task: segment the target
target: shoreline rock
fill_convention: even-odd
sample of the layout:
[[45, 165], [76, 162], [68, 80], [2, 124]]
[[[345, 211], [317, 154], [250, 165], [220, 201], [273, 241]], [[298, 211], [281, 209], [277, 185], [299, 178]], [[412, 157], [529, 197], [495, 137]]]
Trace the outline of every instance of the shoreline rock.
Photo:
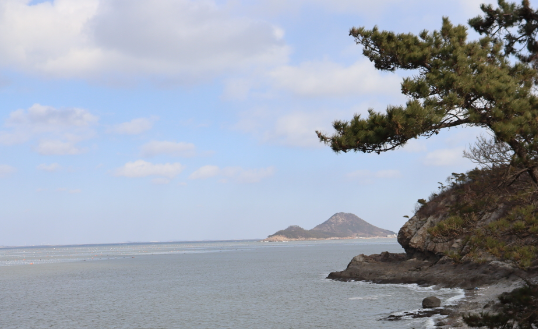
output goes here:
[[345, 270], [330, 273], [326, 279], [342, 281], [364, 281], [382, 284], [417, 284], [423, 286], [433, 286], [437, 288], [460, 288], [465, 289], [465, 297], [456, 304], [431, 310], [424, 309], [414, 313], [410, 312], [395, 316], [389, 316], [385, 320], [393, 321], [408, 317], [429, 317], [435, 315], [446, 315], [436, 323], [436, 327], [443, 328], [466, 327], [462, 319], [462, 314], [483, 312], [498, 302], [497, 297], [504, 292], [509, 292], [518, 287], [523, 285], [522, 277], [529, 279], [537, 276], [537, 272], [526, 272], [506, 262], [492, 261], [481, 264], [469, 262], [461, 264], [455, 263], [446, 256], [440, 259], [424, 258], [409, 258], [409, 254], [384, 252], [380, 254], [368, 255], [361, 254], [353, 258]]
[[[461, 312], [479, 312], [499, 310], [497, 296], [504, 292], [510, 292], [527, 282], [535, 282], [538, 278], [538, 255], [535, 250], [538, 245], [538, 234], [535, 229], [538, 217], [537, 194], [535, 188], [529, 185], [529, 180], [521, 179], [512, 181], [509, 185], [499, 184], [505, 180], [506, 167], [488, 170], [474, 170], [466, 174], [452, 174], [448, 186], [441, 185], [440, 194], [432, 194], [428, 201], [421, 199], [413, 217], [408, 220], [398, 232], [397, 240], [406, 253], [394, 254], [386, 252], [376, 255], [359, 255], [353, 258], [345, 270], [328, 274], [329, 279], [344, 281], [356, 280], [376, 283], [415, 284], [440, 288], [462, 288], [466, 290], [466, 299], [454, 307], [454, 315], [441, 325], [462, 326]], [[486, 299], [481, 296], [487, 290]]]
[[423, 299], [422, 303], [422, 307], [425, 308], [436, 308], [441, 306], [441, 302], [440, 299], [434, 296], [430, 296]]
[[426, 258], [413, 258], [409, 259], [407, 254], [403, 253], [396, 254], [387, 252], [367, 256], [363, 254], [354, 257], [345, 270], [330, 273], [327, 278], [342, 281], [356, 280], [377, 283], [394, 283], [409, 284], [414, 283], [426, 286], [469, 289], [495, 283], [502, 279], [510, 278], [512, 280], [517, 280], [528, 273], [508, 263], [497, 261], [492, 261], [481, 264], [469, 262], [462, 264], [458, 264], [449, 259], [444, 257], [439, 260], [434, 260]]

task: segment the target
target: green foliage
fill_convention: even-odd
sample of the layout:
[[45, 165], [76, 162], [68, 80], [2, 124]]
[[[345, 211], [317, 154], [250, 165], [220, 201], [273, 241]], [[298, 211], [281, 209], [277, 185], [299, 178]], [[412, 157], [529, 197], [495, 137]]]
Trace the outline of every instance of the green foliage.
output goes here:
[[509, 293], [504, 293], [499, 296], [499, 312], [492, 314], [486, 313], [463, 315], [464, 322], [471, 327], [504, 328], [532, 329], [538, 327], [538, 286], [527, 281], [527, 285], [521, 288], [518, 288]]
[[[530, 9], [527, 2], [520, 6], [510, 5], [501, 0], [497, 11], [493, 12], [492, 6], [483, 6], [484, 17], [477, 17], [470, 21], [471, 26], [485, 36], [475, 41], [467, 41], [467, 29], [461, 25], [454, 26], [447, 18], [443, 18], [441, 30], [430, 32], [425, 30], [418, 35], [383, 31], [375, 27], [371, 30], [363, 27], [350, 29], [350, 34], [363, 49], [363, 53], [378, 70], [393, 71], [399, 69], [416, 71], [414, 75], [404, 79], [401, 85], [401, 92], [410, 100], [403, 106], [388, 106], [383, 114], [370, 109], [367, 119], [357, 114], [349, 121], [336, 120], [333, 124], [336, 133], [330, 136], [317, 131], [320, 141], [327, 143], [336, 152], [357, 151], [367, 153], [379, 153], [399, 148], [411, 139], [436, 135], [441, 129], [459, 126], [475, 126], [489, 129], [496, 141], [507, 144], [514, 152], [513, 163], [525, 169], [538, 185], [538, 145], [534, 138], [538, 133], [538, 97], [530, 91], [534, 82], [538, 80], [538, 70], [530, 64], [532, 57], [525, 57], [513, 47], [524, 40], [505, 34], [506, 40], [495, 33], [500, 29], [518, 28], [519, 34], [527, 36], [528, 53], [535, 55], [538, 51], [534, 37], [536, 33], [536, 26], [529, 30], [530, 18], [535, 26], [538, 16], [527, 15]], [[510, 60], [510, 56], [515, 54], [519, 60]], [[510, 14], [510, 18], [505, 17], [506, 12]]]
[[[475, 238], [471, 241], [479, 248], [483, 248], [488, 252], [502, 259], [512, 260], [522, 268], [527, 268], [531, 266], [533, 261], [538, 259], [538, 248], [534, 244], [538, 236], [538, 231], [534, 229], [536, 226], [529, 226], [524, 220], [519, 220], [511, 221], [509, 218], [514, 214], [508, 216], [500, 219], [489, 224], [486, 229], [488, 236], [482, 239]], [[503, 241], [507, 237], [513, 237], [510, 245]]]
[[453, 251], [449, 251], [447, 254], [447, 256], [453, 260], [453, 261], [457, 263], [461, 263], [462, 261], [463, 255], [462, 257], [461, 253]]
[[521, 268], [527, 268], [531, 266], [533, 261], [538, 259], [538, 249], [535, 245], [538, 240], [538, 233], [537, 226], [538, 220], [537, 216], [538, 212], [538, 208], [535, 203], [529, 204], [524, 204], [528, 201], [524, 194], [520, 194], [507, 198], [512, 202], [517, 202], [521, 203], [508, 210], [506, 215], [496, 220], [491, 222], [486, 226], [482, 228], [476, 228], [470, 241], [473, 246], [477, 249], [482, 249], [495, 256], [501, 259], [512, 260]]
[[521, 6], [501, 0], [498, 3], [498, 8], [494, 9], [492, 5], [481, 5], [484, 16], [479, 16], [469, 20], [469, 25], [474, 29], [481, 34], [493, 37], [499, 43], [504, 43], [504, 55], [514, 55], [521, 61], [525, 63], [531, 63], [536, 68], [537, 59], [534, 55], [538, 52], [538, 45], [537, 38], [538, 26], [537, 22], [538, 12], [530, 8], [530, 2], [526, 0], [521, 2]]
[[493, 169], [476, 169], [464, 174], [452, 174], [447, 180], [448, 184], [443, 186], [442, 192], [431, 199], [419, 209], [416, 215], [425, 218], [432, 216], [442, 218], [438, 223], [427, 230], [434, 242], [446, 242], [456, 239], [464, 239], [465, 250], [453, 250], [446, 255], [458, 263], [464, 259], [482, 262], [487, 260], [486, 254], [492, 255], [499, 259], [512, 261], [518, 266], [523, 269], [529, 268], [538, 258], [538, 191], [529, 186], [530, 176], [519, 177], [509, 186], [501, 184], [507, 169], [501, 167], [497, 167]]
[[439, 237], [441, 236], [447, 238], [452, 238], [462, 233], [462, 231], [465, 227], [468, 221], [459, 216], [451, 216], [446, 219], [440, 222], [435, 226], [428, 229], [428, 233], [435, 237]]

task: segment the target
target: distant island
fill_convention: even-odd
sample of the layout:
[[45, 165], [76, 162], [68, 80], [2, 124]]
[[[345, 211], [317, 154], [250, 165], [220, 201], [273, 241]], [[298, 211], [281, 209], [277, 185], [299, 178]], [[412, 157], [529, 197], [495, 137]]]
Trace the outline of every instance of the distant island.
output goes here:
[[395, 232], [379, 228], [367, 222], [353, 214], [340, 212], [335, 214], [326, 221], [310, 230], [306, 230], [301, 227], [294, 224], [283, 230], [280, 230], [264, 239], [265, 242], [275, 242], [301, 240], [343, 239], [362, 238], [385, 237], [397, 237]]

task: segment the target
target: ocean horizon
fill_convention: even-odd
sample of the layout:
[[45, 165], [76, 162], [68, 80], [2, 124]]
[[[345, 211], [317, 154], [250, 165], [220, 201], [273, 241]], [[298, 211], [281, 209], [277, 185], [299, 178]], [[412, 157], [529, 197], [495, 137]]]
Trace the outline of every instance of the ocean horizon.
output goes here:
[[382, 285], [363, 282], [340, 282], [326, 279], [329, 272], [344, 269], [353, 256], [362, 253], [403, 252], [395, 239], [373, 239], [297, 241], [285, 243], [262, 243], [257, 240], [167, 242], [151, 243], [127, 243], [7, 248], [0, 249], [0, 287], [4, 294], [0, 302], [0, 323], [3, 328], [71, 328], [75, 327], [142, 328], [327, 328], [339, 326], [366, 328], [428, 328], [433, 326], [432, 319], [406, 319], [398, 321], [386, 321], [389, 315], [419, 309], [423, 298], [434, 294], [446, 304], [455, 302], [462, 297], [462, 289], [437, 289], [412, 285]]

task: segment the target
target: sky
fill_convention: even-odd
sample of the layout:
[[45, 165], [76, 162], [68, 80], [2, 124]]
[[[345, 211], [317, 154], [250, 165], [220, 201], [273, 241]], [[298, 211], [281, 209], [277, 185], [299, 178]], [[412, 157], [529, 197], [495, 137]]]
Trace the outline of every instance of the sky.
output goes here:
[[[336, 154], [317, 140], [315, 130], [331, 133], [333, 120], [349, 120], [355, 113], [366, 114], [369, 108], [382, 112], [390, 105], [404, 104], [406, 100], [400, 93], [401, 78], [415, 74], [407, 71], [377, 72], [348, 34], [351, 27], [374, 27], [403, 33], [439, 29], [444, 15], [458, 25], [479, 14], [479, 0], [428, 1], [424, 0], [229, 0], [58, 0], [52, 1], [0, 0], [0, 246], [170, 241], [250, 239], [263, 238], [292, 224], [309, 230], [339, 212], [350, 212], [377, 226], [397, 232], [413, 212], [417, 199], [428, 197], [452, 173], [469, 171], [475, 165], [462, 157], [463, 150], [485, 131], [470, 127], [448, 130], [428, 139], [411, 140], [404, 148], [378, 155], [358, 153]], [[470, 31], [471, 40], [478, 37]]]

